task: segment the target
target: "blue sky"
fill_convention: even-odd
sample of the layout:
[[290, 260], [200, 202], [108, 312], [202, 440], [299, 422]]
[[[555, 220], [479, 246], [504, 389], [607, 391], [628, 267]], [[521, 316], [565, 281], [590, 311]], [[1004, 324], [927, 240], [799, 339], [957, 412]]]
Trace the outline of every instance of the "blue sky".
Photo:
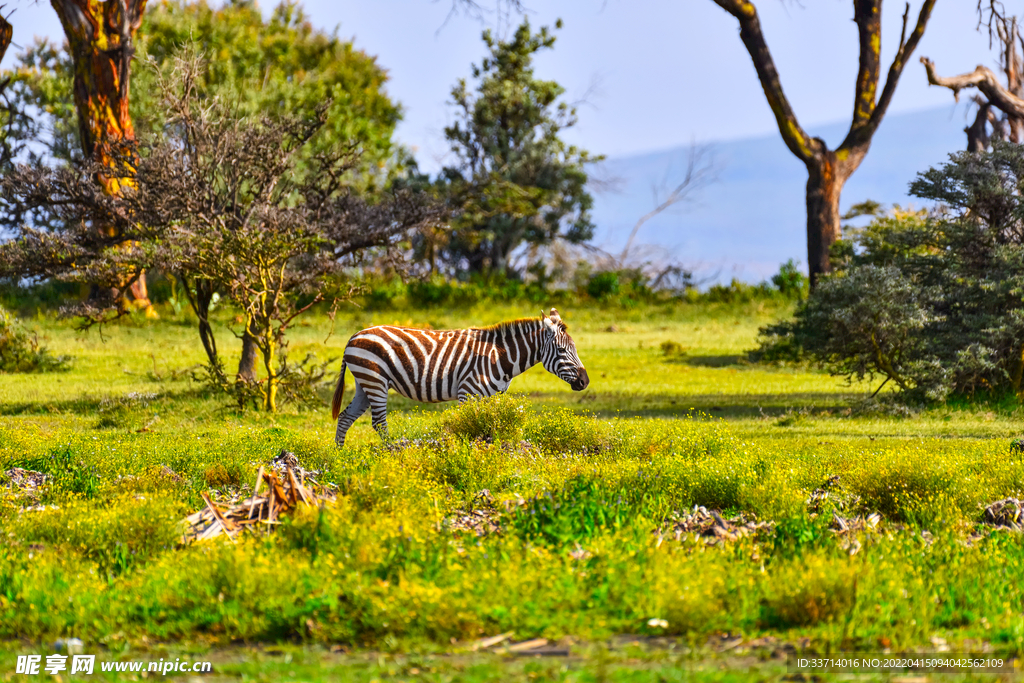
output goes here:
[[[596, 153], [622, 156], [687, 144], [692, 140], [727, 140], [773, 133], [774, 123], [738, 34], [735, 21], [710, 0], [526, 0], [532, 23], [550, 24], [560, 17], [565, 23], [555, 50], [538, 60], [539, 75], [562, 82], [571, 100], [585, 99], [578, 127], [569, 133], [570, 140]], [[493, 10], [481, 21], [461, 15], [447, 20], [450, 0], [309, 0], [304, 6], [314, 24], [352, 38], [358, 47], [376, 56], [390, 74], [389, 93], [405, 107], [405, 119], [397, 133], [402, 142], [415, 148], [424, 169], [436, 170], [446, 150], [441, 131], [452, 115], [447, 103], [450, 88], [483, 54], [480, 30], [499, 23]], [[851, 0], [758, 0], [759, 12], [788, 95], [805, 127], [849, 119], [856, 65], [856, 35]], [[974, 0], [939, 0], [929, 27], [912, 63], [908, 65], [890, 111], [905, 112], [954, 104], [948, 91], [928, 86], [917, 57], [923, 54], [935, 60], [941, 73], [963, 72], [995, 59], [984, 37], [975, 32]], [[16, 8], [12, 20], [16, 45], [26, 45], [35, 34], [62, 40], [60, 25], [47, 1], [7, 0], [7, 9]], [[883, 49], [888, 59], [896, 49], [903, 3], [888, 0], [884, 10]], [[485, 9], [494, 7], [493, 0], [480, 0]], [[913, 0], [912, 18], [921, 2]], [[9, 66], [15, 46], [3, 63]], [[963, 106], [953, 115], [963, 119]], [[267, 12], [273, 3], [261, 4]]]
[[[534, 26], [564, 21], [555, 49], [538, 58], [537, 75], [561, 82], [570, 101], [585, 100], [579, 109], [580, 125], [566, 133], [567, 140], [611, 159], [599, 175], [617, 180], [618, 191], [595, 193], [596, 244], [617, 252], [637, 217], [653, 208], [649, 187], [682, 162], [691, 141], [720, 143], [713, 147], [721, 179], [687, 206], [664, 214], [645, 226], [640, 242], [704, 275], [718, 271], [720, 281], [733, 277], [756, 281], [771, 274], [787, 258], [806, 261], [803, 191], [807, 176], [801, 164], [784, 148], [733, 19], [710, 0], [525, 0]], [[303, 4], [312, 23], [352, 40], [389, 71], [388, 92], [403, 105], [406, 117], [397, 130], [398, 140], [414, 149], [422, 169], [435, 172], [447, 153], [442, 131], [453, 115], [448, 102], [450, 89], [485, 54], [480, 34], [485, 27], [507, 32], [516, 22], [500, 22], [493, 0], [479, 0], [486, 10], [483, 19], [449, 15], [451, 0], [308, 0]], [[994, 67], [996, 56], [976, 28], [975, 0], [939, 0], [925, 35], [905, 72], [872, 151], [843, 194], [843, 207], [866, 198], [907, 204], [907, 184], [916, 174], [962, 146], [967, 104], [955, 104], [948, 90], [928, 86], [919, 56], [932, 57], [943, 75], [970, 71], [980, 62]], [[858, 52], [850, 0], [755, 0], [787, 94], [803, 126], [835, 146], [842, 138], [851, 113]], [[12, 17], [15, 44], [24, 46], [37, 34], [62, 41], [61, 27], [47, 1], [5, 0], [18, 11]], [[897, 47], [903, 3], [886, 0], [883, 19], [884, 74]], [[911, 17], [915, 19], [922, 0], [912, 0]], [[268, 14], [274, 3], [263, 3]]]

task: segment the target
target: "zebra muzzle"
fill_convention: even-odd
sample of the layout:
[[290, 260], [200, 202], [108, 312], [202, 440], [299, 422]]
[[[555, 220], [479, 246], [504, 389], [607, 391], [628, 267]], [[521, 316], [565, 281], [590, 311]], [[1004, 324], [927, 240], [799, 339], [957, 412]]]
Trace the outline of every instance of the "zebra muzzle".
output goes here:
[[581, 391], [587, 388], [589, 384], [589, 377], [585, 368], [580, 367], [578, 371], [576, 379], [570, 385], [573, 391]]

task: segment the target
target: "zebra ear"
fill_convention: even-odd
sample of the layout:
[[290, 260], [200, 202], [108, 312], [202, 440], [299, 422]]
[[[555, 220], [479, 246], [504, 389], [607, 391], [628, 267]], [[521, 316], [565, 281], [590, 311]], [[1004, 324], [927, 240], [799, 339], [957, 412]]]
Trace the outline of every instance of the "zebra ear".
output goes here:
[[545, 317], [542, 319], [546, 330], [549, 336], [554, 336], [556, 332], [556, 324], [551, 318]]
[[549, 315], [552, 320], [556, 322], [556, 323], [561, 321], [560, 315], [559, 315], [558, 311], [554, 308], [552, 308]]
[[541, 315], [541, 319], [544, 320], [548, 317], [542, 308]]

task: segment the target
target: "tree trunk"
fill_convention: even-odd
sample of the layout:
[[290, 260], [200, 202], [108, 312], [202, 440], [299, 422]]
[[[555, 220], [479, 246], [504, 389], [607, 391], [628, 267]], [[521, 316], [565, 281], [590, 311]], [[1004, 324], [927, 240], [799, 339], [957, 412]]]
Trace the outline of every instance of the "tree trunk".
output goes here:
[[276, 412], [276, 397], [278, 380], [273, 366], [275, 359], [276, 346], [272, 331], [268, 325], [264, 334], [262, 351], [266, 375], [266, 379], [265, 402], [264, 407], [265, 411], [271, 413]]
[[841, 236], [840, 195], [847, 178], [840, 175], [835, 153], [830, 151], [826, 151], [807, 162], [808, 178], [806, 187], [807, 235], [808, 264], [811, 287], [816, 286], [819, 276], [831, 271], [830, 256], [831, 247]]
[[[0, 16], [0, 60], [2, 60], [12, 40], [13, 34], [13, 26], [2, 16]], [[2, 92], [7, 83], [5, 81], [0, 84], [0, 92]]]
[[209, 360], [211, 372], [217, 374], [219, 379], [223, 381], [223, 372], [216, 346], [215, 338], [208, 318], [214, 292], [213, 282], [203, 279], [196, 279], [194, 283], [194, 291], [190, 286], [187, 278], [180, 274], [176, 277], [181, 283], [187, 299], [198, 319], [198, 330], [201, 341]]
[[987, 128], [991, 114], [991, 104], [978, 98], [977, 102], [979, 108], [974, 123], [965, 129], [967, 136], [967, 152], [982, 153], [986, 151], [990, 143], [990, 138]]
[[255, 338], [246, 329], [242, 337], [242, 352], [235, 381], [248, 383], [255, 382], [258, 380], [256, 367], [258, 358], [258, 350]]
[[1011, 381], [1011, 385], [1014, 392], [1020, 398], [1024, 393], [1024, 364], [1024, 345], [1021, 345], [1015, 355], [1016, 356], [1010, 364], [1009, 373]]
[[[135, 133], [129, 112], [130, 63], [134, 53], [134, 38], [140, 25], [147, 0], [51, 0], [51, 4], [61, 21], [74, 63], [73, 98], [77, 110], [81, 143], [84, 155], [109, 166], [113, 166], [118, 145], [135, 140]], [[131, 289], [138, 305], [152, 314], [143, 272]], [[102, 176], [97, 178], [106, 193], [112, 196], [119, 195], [122, 186], [131, 180]]]
[[892, 61], [883, 87], [879, 90], [881, 66], [881, 0], [854, 0], [854, 18], [859, 34], [859, 65], [855, 91], [852, 122], [847, 136], [836, 150], [829, 150], [822, 139], [810, 136], [801, 126], [783, 90], [778, 72], [764, 37], [756, 8], [752, 0], [713, 0], [739, 21], [741, 39], [748, 52], [783, 139], [790, 151], [808, 167], [807, 200], [808, 263], [811, 287], [815, 286], [820, 275], [830, 271], [829, 250], [840, 234], [839, 199], [844, 184], [862, 160], [893, 96], [906, 62], [923, 35], [936, 0], [923, 0], [916, 24], [908, 36], [909, 3], [904, 14], [899, 46]]

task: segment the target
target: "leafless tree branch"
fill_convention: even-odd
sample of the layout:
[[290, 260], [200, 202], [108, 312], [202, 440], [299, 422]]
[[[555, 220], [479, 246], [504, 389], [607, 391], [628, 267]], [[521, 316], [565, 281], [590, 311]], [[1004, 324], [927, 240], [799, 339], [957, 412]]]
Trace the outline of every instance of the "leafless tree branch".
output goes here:
[[715, 179], [715, 164], [709, 147], [693, 144], [690, 149], [686, 170], [682, 179], [665, 194], [654, 189], [654, 208], [646, 214], [640, 217], [634, 226], [621, 253], [617, 259], [620, 265], [625, 263], [628, 258], [635, 239], [643, 225], [656, 216], [673, 207], [691, 199], [694, 193], [705, 187]]
[[999, 81], [995, 73], [983, 65], [978, 65], [973, 72], [951, 77], [942, 77], [937, 74], [933, 63], [928, 57], [921, 57], [921, 61], [925, 67], [929, 84], [948, 88], [954, 92], [954, 97], [958, 97], [959, 91], [969, 88], [976, 88], [988, 98], [989, 102], [1003, 111], [1014, 116], [1024, 117], [1024, 99], [1018, 97], [1004, 87]]

